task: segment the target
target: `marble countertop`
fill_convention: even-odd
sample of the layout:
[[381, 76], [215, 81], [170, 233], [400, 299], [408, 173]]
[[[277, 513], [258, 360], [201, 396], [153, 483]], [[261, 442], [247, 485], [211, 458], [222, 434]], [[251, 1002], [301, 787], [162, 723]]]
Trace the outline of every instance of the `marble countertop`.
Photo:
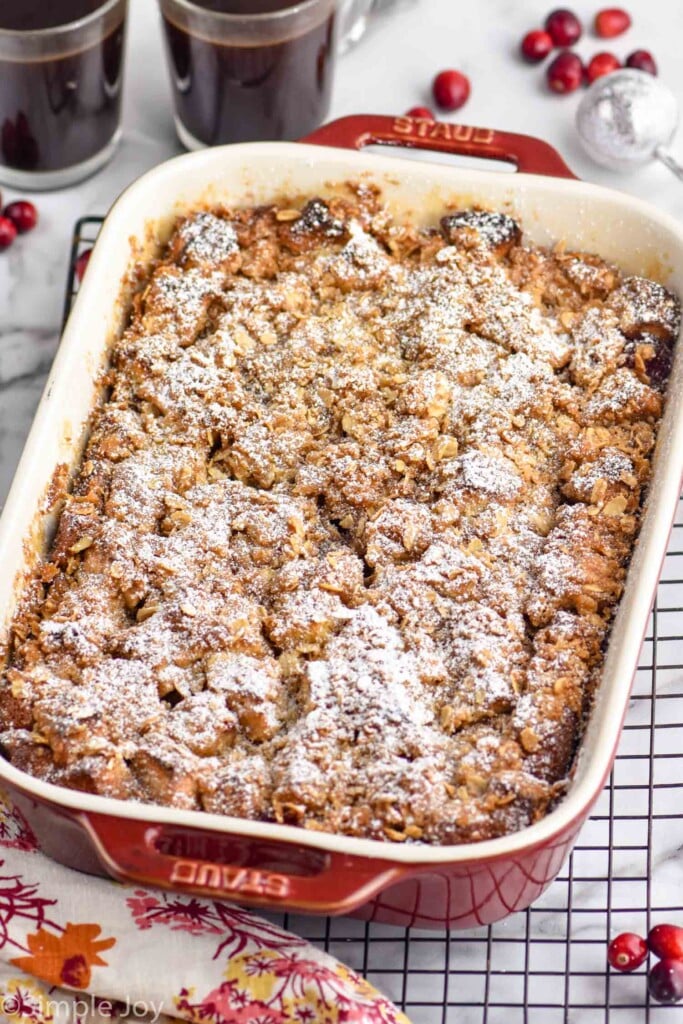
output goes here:
[[[558, 98], [546, 92], [542, 71], [524, 66], [514, 54], [522, 33], [542, 19], [547, 6], [531, 0], [482, 0], [465, 4], [449, 0], [401, 0], [378, 18], [360, 44], [341, 59], [331, 116], [362, 112], [399, 113], [413, 105], [429, 102], [428, 89], [434, 72], [445, 66], [458, 66], [472, 78], [472, 97], [458, 118], [464, 122], [525, 132], [545, 139], [557, 147], [580, 177], [634, 193], [678, 217], [683, 217], [683, 184], [657, 164], [629, 176], [619, 176], [595, 166], [582, 154], [572, 126], [578, 96]], [[5, 497], [58, 342], [72, 230], [77, 217], [104, 214], [121, 190], [144, 171], [180, 151], [173, 129], [169, 89], [155, 0], [130, 0], [131, 10], [123, 143], [111, 164], [92, 179], [71, 189], [37, 197], [41, 220], [36, 233], [19, 241], [0, 261], [0, 507]], [[683, 5], [673, 0], [628, 0], [635, 25], [626, 39], [614, 41], [613, 50], [622, 56], [639, 45], [653, 49], [664, 80], [683, 98], [683, 61], [679, 55], [683, 30]], [[604, 47], [589, 35], [578, 48], [586, 56]], [[573, 6], [588, 20], [599, 4], [580, 0]], [[626, 1024], [640, 1024], [644, 1011], [618, 1016]], [[683, 156], [683, 129], [673, 149]], [[413, 1014], [416, 1024], [438, 1018]], [[642, 894], [633, 891], [633, 905], [642, 906]], [[571, 1020], [597, 1020], [589, 1013]], [[679, 883], [668, 873], [669, 884], [682, 889]], [[4, 189], [6, 199], [17, 194]]]

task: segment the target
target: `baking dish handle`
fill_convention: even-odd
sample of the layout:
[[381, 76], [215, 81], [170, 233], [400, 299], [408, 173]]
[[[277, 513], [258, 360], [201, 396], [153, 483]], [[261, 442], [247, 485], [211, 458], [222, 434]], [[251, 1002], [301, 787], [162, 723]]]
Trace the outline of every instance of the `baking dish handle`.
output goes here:
[[526, 135], [452, 123], [433, 121], [405, 116], [395, 117], [380, 115], [355, 115], [341, 118], [323, 126], [298, 141], [305, 143], [359, 150], [370, 144], [393, 145], [497, 160], [514, 164], [521, 172], [564, 178], [576, 178], [556, 150], [546, 142]]
[[[243, 904], [286, 908], [314, 913], [336, 913], [349, 912], [367, 902], [380, 891], [411, 873], [413, 869], [380, 859], [353, 857], [332, 852], [303, 849], [316, 860], [308, 873], [291, 874], [283, 870], [221, 863], [161, 852], [166, 828], [162, 825], [128, 819], [124, 821], [103, 814], [80, 814], [81, 821], [94, 843], [99, 859], [110, 875], [123, 882], [187, 891], [212, 898], [228, 899]], [[276, 848], [283, 861], [287, 859], [287, 844], [278, 843]], [[258, 847], [258, 841], [247, 837], [240, 837], [245, 844], [252, 842]]]

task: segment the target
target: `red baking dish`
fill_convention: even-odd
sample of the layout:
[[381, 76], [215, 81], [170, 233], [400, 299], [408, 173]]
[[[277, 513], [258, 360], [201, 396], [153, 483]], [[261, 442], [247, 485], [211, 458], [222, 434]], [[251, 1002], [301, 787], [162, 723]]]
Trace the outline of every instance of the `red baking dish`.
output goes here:
[[[54, 522], [50, 501], [55, 473], [77, 466], [110, 342], [124, 323], [130, 292], [127, 274], [134, 261], [153, 257], [176, 216], [203, 203], [250, 204], [288, 195], [331, 194], [350, 179], [378, 184], [391, 211], [431, 224], [447, 204], [478, 204], [506, 210], [521, 220], [528, 237], [537, 244], [563, 239], [572, 248], [596, 252], [631, 272], [653, 276], [683, 295], [683, 228], [655, 209], [628, 196], [577, 181], [556, 152], [545, 143], [523, 136], [461, 125], [363, 115], [333, 122], [299, 144], [263, 143], [223, 147], [179, 157], [146, 174], [121, 196], [106, 220], [65, 333], [0, 524], [0, 645], [6, 636], [27, 573], [47, 548]], [[0, 759], [0, 781], [27, 818], [46, 853], [71, 867], [147, 886], [162, 886], [264, 907], [330, 914], [349, 914], [405, 925], [467, 927], [493, 922], [532, 903], [555, 877], [601, 790], [612, 764], [680, 488], [683, 464], [683, 356], [677, 352], [643, 525], [607, 650], [603, 676], [566, 797], [542, 821], [509, 836], [476, 844], [443, 847], [388, 843], [305, 831], [293, 827], [120, 801], [60, 788], [32, 778]], [[519, 174], [503, 174], [354, 151], [372, 142], [507, 160], [517, 166]]]

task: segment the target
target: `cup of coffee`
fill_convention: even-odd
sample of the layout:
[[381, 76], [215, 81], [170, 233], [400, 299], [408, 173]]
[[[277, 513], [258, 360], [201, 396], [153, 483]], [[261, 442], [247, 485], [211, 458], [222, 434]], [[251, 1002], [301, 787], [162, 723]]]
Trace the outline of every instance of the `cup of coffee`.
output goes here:
[[10, 0], [0, 3], [0, 182], [23, 189], [61, 188], [81, 180], [99, 169], [112, 156], [120, 136], [121, 101], [125, 24], [128, 0]]
[[159, 0], [174, 97], [176, 130], [185, 148], [196, 149], [218, 144], [244, 141], [296, 139], [310, 132], [323, 121], [329, 108], [336, 55], [337, 0]]

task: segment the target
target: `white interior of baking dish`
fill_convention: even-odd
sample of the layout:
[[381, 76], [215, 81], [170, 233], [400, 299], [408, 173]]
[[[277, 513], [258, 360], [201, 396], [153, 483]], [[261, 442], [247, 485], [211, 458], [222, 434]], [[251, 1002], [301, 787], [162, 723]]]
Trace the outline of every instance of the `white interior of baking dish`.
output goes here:
[[[564, 240], [569, 247], [593, 251], [628, 271], [654, 277], [683, 296], [683, 232], [676, 222], [649, 206], [620, 193], [574, 181], [473, 170], [298, 144], [261, 143], [213, 149], [177, 158], [148, 173], [126, 191], [114, 207], [103, 228], [49, 378], [0, 525], [0, 643], [6, 634], [25, 576], [47, 545], [52, 523], [42, 511], [56, 465], [78, 463], [92, 406], [97, 397], [96, 380], [111, 341], [125, 320], [126, 293], [121, 284], [134, 260], [151, 256], [178, 214], [204, 203], [247, 205], [285, 196], [328, 194], [340, 183], [359, 179], [379, 184], [392, 211], [432, 225], [446, 206], [479, 204], [507, 210], [521, 220], [527, 238], [541, 244]], [[568, 795], [555, 810], [538, 823], [512, 835], [478, 844], [443, 847], [393, 844], [302, 831], [296, 828], [114, 800], [64, 789], [33, 779], [0, 759], [0, 775], [38, 796], [74, 809], [117, 814], [122, 817], [263, 837], [402, 863], [437, 864], [506, 855], [547, 840], [584, 813], [601, 789], [618, 737], [680, 489], [683, 466], [683, 351], [677, 352], [645, 519], [609, 644], [602, 681]]]

